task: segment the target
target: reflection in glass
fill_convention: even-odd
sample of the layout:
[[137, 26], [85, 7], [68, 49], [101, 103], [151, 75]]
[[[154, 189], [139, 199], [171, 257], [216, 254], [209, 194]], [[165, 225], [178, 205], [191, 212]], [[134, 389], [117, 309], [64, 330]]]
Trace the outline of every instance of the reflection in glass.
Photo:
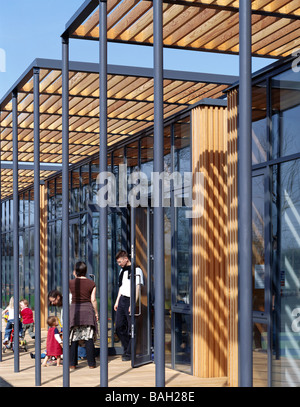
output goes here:
[[175, 367], [177, 370], [184, 371], [191, 374], [191, 319], [189, 314], [180, 313], [175, 313]]
[[253, 310], [258, 311], [264, 311], [265, 280], [265, 256], [264, 233], [264, 175], [252, 177], [252, 272], [254, 281], [253, 288]]
[[272, 272], [273, 276], [273, 348], [272, 381], [273, 386], [300, 386], [300, 344], [299, 340], [300, 330], [300, 209], [300, 180], [299, 176], [300, 166], [300, 159], [275, 166], [273, 172], [272, 194], [273, 198], [272, 203], [273, 268]]
[[190, 223], [189, 218], [186, 217], [186, 212], [187, 208], [183, 207], [181, 208], [176, 208], [177, 236], [177, 245], [176, 268], [177, 272], [176, 285], [176, 302], [180, 304], [189, 304], [190, 300], [189, 295], [190, 286], [189, 275], [189, 256], [190, 248], [189, 244], [190, 240]]
[[255, 322], [253, 325], [253, 387], [264, 387], [268, 386], [268, 367], [267, 344], [267, 325]]
[[268, 146], [267, 141], [267, 123], [266, 114], [267, 110], [266, 105], [267, 101], [266, 94], [266, 83], [265, 81], [252, 87], [252, 164], [254, 165], [266, 161], [267, 159]]
[[171, 277], [171, 243], [172, 239], [171, 230], [171, 212], [170, 208], [165, 208], [164, 223], [164, 234], [165, 256], [165, 350], [166, 364], [171, 366], [172, 361], [171, 358], [171, 344], [172, 340], [171, 335]]
[[272, 158], [276, 158], [300, 152], [299, 124], [300, 108], [300, 95], [299, 86], [300, 80], [299, 75], [291, 70], [288, 70], [272, 78], [271, 84], [272, 88]]

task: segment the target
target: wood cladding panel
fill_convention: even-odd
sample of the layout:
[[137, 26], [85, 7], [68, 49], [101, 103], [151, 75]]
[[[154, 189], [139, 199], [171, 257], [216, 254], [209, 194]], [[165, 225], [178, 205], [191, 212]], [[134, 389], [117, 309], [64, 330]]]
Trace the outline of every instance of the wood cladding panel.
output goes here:
[[238, 386], [238, 210], [237, 187], [237, 139], [238, 95], [235, 89], [228, 94], [228, 137], [227, 160], [228, 176], [227, 180], [228, 190], [228, 283], [229, 305], [228, 348], [228, 382], [230, 386]]
[[228, 254], [227, 243], [227, 112], [225, 107], [200, 106], [192, 110], [193, 173], [203, 173], [203, 178], [200, 186], [194, 183], [193, 192], [199, 202], [195, 205], [203, 208], [193, 220], [193, 278], [194, 296], [193, 301], [194, 375], [201, 377], [220, 377], [227, 376], [228, 350], [228, 291], [227, 260]]
[[194, 375], [205, 378], [228, 376], [228, 386], [238, 386], [238, 338], [237, 333], [238, 315], [237, 240], [237, 186], [236, 182], [237, 166], [237, 93], [233, 91], [229, 99], [228, 111], [225, 107], [205, 106], [200, 106], [192, 110], [193, 175], [195, 180], [196, 173], [202, 173], [201, 185], [194, 181], [193, 190], [193, 198], [196, 203], [193, 207], [196, 215], [193, 219], [193, 284], [194, 290], [193, 307], [194, 311], [193, 320], [193, 333]]
[[41, 319], [41, 328], [47, 328], [48, 307], [47, 298], [47, 290], [48, 286], [47, 281], [47, 204], [46, 206], [47, 198], [47, 188], [45, 188], [45, 185], [41, 185], [40, 188], [40, 262], [41, 284], [40, 286], [41, 290], [40, 297]]

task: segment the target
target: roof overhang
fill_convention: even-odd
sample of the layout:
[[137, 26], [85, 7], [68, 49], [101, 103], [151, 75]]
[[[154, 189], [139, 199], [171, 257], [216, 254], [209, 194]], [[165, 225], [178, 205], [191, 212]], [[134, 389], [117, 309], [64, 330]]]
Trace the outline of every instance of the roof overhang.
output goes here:
[[[4, 162], [11, 163], [13, 158], [13, 135], [12, 93], [17, 90], [18, 142], [19, 188], [22, 189], [33, 183], [33, 171], [30, 166], [34, 159], [34, 103], [33, 80], [34, 70], [39, 69], [40, 150], [41, 171], [40, 175], [42, 180], [54, 173], [57, 169], [52, 169], [51, 164], [62, 164], [62, 62], [57, 60], [36, 59], [0, 101], [0, 114], [2, 173], [2, 197], [12, 193], [12, 169]], [[137, 135], [153, 126], [154, 106], [153, 69], [124, 66], [108, 65], [108, 87], [107, 118], [108, 147]], [[69, 161], [71, 165], [83, 160], [99, 152], [99, 64], [69, 61]], [[238, 78], [234, 76], [219, 75], [191, 72], [164, 70], [164, 118], [168, 119], [190, 107], [203, 98], [219, 99], [224, 97], [224, 90]]]
[[[164, 47], [198, 50], [234, 54], [239, 54], [239, 0], [215, 0], [211, 1], [195, 0], [163, 0], [163, 27]], [[300, 6], [298, 0], [286, 1], [273, 1], [252, 2], [252, 52], [253, 56], [280, 58], [291, 54], [293, 50], [300, 48]], [[135, 44], [153, 45], [153, 2], [149, 0], [107, 0], [107, 41]], [[86, 0], [68, 22], [62, 35], [63, 37], [99, 40], [99, 0]]]

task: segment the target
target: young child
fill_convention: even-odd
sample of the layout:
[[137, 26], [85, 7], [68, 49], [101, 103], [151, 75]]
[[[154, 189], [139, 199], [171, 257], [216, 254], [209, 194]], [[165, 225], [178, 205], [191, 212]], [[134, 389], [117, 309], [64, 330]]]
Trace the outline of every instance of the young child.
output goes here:
[[[12, 325], [14, 322], [14, 299], [15, 298], [11, 297], [9, 303], [9, 304], [2, 312], [2, 316], [4, 316], [7, 312], [7, 324], [5, 330], [3, 343], [4, 345], [8, 343], [9, 341], [12, 329]], [[20, 314], [19, 316], [19, 336], [22, 337], [22, 324], [20, 318]]]
[[23, 339], [25, 338], [25, 334], [28, 328], [28, 332], [31, 338], [33, 339], [35, 338], [34, 329], [34, 323], [33, 314], [32, 310], [28, 307], [29, 303], [26, 299], [22, 299], [20, 302], [20, 306], [21, 310], [20, 312], [22, 319], [22, 328], [23, 330], [22, 335]]
[[47, 367], [47, 361], [52, 357], [56, 357], [57, 359], [57, 366], [61, 366], [60, 361], [61, 363], [62, 347], [62, 341], [59, 334], [58, 328], [57, 328], [59, 324], [58, 318], [55, 316], [50, 316], [47, 321], [49, 328], [47, 336], [46, 349], [47, 354], [42, 364], [43, 367]]

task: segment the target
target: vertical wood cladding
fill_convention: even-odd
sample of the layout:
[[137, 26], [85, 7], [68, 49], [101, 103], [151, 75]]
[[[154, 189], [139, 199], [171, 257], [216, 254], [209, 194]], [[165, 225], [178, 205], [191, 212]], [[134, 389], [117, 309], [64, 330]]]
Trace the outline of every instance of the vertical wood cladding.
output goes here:
[[230, 138], [233, 134], [228, 130], [227, 115], [227, 109], [223, 107], [201, 105], [192, 110], [192, 147], [193, 155], [192, 160], [194, 179], [199, 172], [203, 174], [200, 185], [194, 181], [193, 192], [194, 203], [193, 210], [196, 215], [193, 220], [193, 335], [194, 375], [201, 377], [226, 377], [233, 368], [231, 358], [235, 357], [234, 350], [230, 344], [233, 327], [230, 322], [232, 317], [236, 322], [235, 308], [232, 308], [230, 296], [237, 294], [233, 285], [235, 281], [230, 275], [234, 257], [232, 250], [236, 251], [236, 237], [232, 228], [236, 219], [234, 203], [236, 199], [236, 189], [232, 186], [235, 182], [235, 168], [232, 162], [233, 157], [230, 148], [235, 149], [235, 145]]

